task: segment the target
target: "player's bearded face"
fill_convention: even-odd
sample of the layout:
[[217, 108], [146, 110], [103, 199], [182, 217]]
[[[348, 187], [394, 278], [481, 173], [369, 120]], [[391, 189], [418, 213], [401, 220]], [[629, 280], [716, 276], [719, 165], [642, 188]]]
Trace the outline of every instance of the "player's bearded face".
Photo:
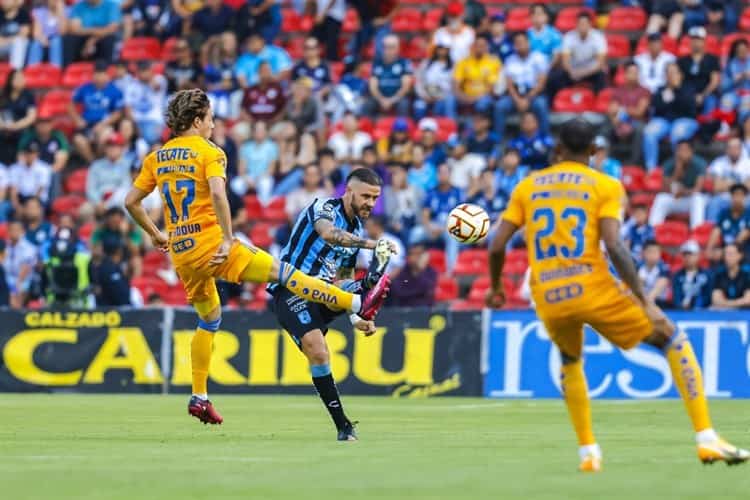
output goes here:
[[351, 204], [352, 211], [361, 219], [367, 219], [371, 214], [381, 190], [378, 186], [363, 185], [360, 189], [355, 190], [354, 189]]

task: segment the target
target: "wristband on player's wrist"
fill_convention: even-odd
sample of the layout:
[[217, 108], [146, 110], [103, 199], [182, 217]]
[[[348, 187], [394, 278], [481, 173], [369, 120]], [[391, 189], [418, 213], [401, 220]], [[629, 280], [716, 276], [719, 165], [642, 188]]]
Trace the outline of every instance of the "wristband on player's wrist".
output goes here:
[[359, 321], [363, 321], [363, 318], [362, 318], [355, 313], [353, 313], [349, 315], [349, 319], [352, 325], [356, 325]]

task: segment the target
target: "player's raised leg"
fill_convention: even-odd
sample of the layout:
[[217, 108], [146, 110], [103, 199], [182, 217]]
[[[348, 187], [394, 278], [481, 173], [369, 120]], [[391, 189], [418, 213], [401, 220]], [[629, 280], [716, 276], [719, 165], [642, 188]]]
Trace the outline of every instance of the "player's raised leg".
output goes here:
[[662, 311], [654, 305], [649, 305], [646, 310], [654, 325], [654, 332], [643, 341], [661, 349], [667, 358], [675, 384], [684, 402], [695, 432], [698, 456], [703, 463], [723, 461], [730, 465], [741, 463], [750, 459], [750, 453], [727, 442], [719, 436], [713, 428], [709, 414], [708, 404], [705, 395], [701, 368], [694, 353], [691, 343], [686, 334], [677, 330], [674, 324], [668, 320]]

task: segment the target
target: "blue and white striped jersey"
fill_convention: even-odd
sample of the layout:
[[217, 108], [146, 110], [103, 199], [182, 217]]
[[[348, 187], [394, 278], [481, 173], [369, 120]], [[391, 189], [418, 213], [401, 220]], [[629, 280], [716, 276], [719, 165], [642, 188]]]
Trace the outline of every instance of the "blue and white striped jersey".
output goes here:
[[[346, 216], [342, 199], [338, 198], [329, 198], [325, 199], [317, 199], [299, 214], [292, 230], [290, 239], [280, 254], [280, 261], [288, 263], [305, 274], [330, 282], [334, 281], [338, 268], [355, 268], [359, 248], [351, 248], [339, 246], [333, 246], [323, 240], [315, 229], [314, 224], [321, 219], [330, 220], [335, 226], [360, 237], [364, 237], [364, 228], [361, 220], [356, 216], [350, 221]], [[279, 285], [275, 283], [268, 286], [268, 292], [273, 293]]]

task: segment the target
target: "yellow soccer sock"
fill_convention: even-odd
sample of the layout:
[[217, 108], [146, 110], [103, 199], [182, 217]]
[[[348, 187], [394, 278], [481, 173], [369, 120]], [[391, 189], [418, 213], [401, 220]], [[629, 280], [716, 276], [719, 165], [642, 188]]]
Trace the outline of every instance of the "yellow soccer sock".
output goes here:
[[305, 274], [283, 261], [280, 265], [279, 282], [293, 293], [309, 301], [320, 303], [335, 309], [351, 310], [355, 312], [359, 311], [361, 303], [360, 297], [321, 280]]
[[680, 332], [675, 334], [670, 343], [665, 349], [665, 353], [673, 376], [674, 382], [684, 402], [695, 431], [699, 432], [712, 427], [703, 385], [702, 372], [694, 353], [691, 343], [684, 333]]
[[561, 374], [561, 386], [564, 397], [572, 423], [578, 438], [579, 446], [593, 445], [596, 442], [593, 434], [591, 417], [590, 402], [588, 395], [588, 390], [587, 383], [583, 369], [583, 364], [581, 360], [576, 361], [576, 362], [562, 365]]
[[213, 322], [205, 322], [201, 320], [192, 339], [191, 344], [192, 382], [192, 390], [194, 395], [207, 395], [207, 382], [211, 356], [212, 352], [212, 345], [214, 333], [219, 327], [220, 319]]

